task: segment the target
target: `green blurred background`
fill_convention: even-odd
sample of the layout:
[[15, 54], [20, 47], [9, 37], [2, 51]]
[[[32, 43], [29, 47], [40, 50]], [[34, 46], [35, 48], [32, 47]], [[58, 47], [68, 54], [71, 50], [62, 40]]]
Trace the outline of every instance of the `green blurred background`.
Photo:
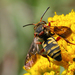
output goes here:
[[26, 55], [31, 43], [34, 36], [34, 31], [33, 26], [30, 26], [23, 28], [23, 25], [31, 23], [37, 23], [40, 19], [40, 18], [45, 10], [46, 10], [47, 7], [50, 6], [50, 8], [47, 12], [43, 18], [43, 21], [44, 19], [47, 23], [47, 18], [50, 17], [54, 16], [54, 12], [56, 11], [58, 15], [64, 14], [68, 14], [73, 8], [75, 11], [75, 0], [0, 0], [0, 75], [23, 75], [26, 71], [21, 67], [23, 67]]

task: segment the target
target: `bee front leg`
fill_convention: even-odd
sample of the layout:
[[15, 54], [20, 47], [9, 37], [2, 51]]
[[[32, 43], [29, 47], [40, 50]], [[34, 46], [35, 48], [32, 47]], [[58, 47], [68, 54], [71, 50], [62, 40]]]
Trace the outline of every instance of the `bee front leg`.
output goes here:
[[42, 31], [37, 35], [40, 36], [45, 33], [44, 32], [44, 31]]
[[49, 21], [48, 26], [51, 26], [51, 22], [55, 22], [53, 21]]
[[44, 31], [39, 32], [41, 33], [34, 33], [34, 35], [35, 37], [40, 36], [45, 33], [44, 32]]

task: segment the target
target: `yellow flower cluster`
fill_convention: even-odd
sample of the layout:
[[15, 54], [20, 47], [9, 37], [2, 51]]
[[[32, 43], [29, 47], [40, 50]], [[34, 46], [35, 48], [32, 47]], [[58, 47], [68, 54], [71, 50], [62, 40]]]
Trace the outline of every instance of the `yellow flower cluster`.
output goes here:
[[[26, 75], [54, 75], [55, 73], [59, 73], [60, 67], [56, 65], [51, 62], [47, 61], [49, 60], [47, 59], [42, 56], [37, 54], [37, 58], [39, 55], [40, 60], [39, 58], [35, 64], [31, 69], [30, 69], [26, 71], [30, 73], [23, 74]], [[53, 61], [52, 57], [51, 59], [50, 57], [50, 61]], [[24, 66], [23, 68], [25, 69]]]
[[[40, 60], [39, 58], [37, 61], [31, 69], [27, 70], [28, 73], [24, 74], [25, 75], [60, 75], [60, 69], [61, 70], [60, 66], [61, 66], [65, 69], [61, 74], [62, 75], [74, 75], [75, 73], [75, 60], [72, 59], [75, 59], [75, 45], [70, 44], [66, 42], [62, 37], [59, 41], [57, 41], [60, 47], [61, 51], [62, 61], [58, 62], [60, 61], [55, 61], [55, 60], [49, 57], [50, 61], [49, 63], [48, 59], [45, 58], [40, 55], [37, 54], [37, 56], [40, 56]], [[65, 14], [59, 15], [57, 15], [55, 11], [55, 13], [54, 17], [50, 17], [48, 18], [48, 22], [53, 21], [55, 22], [51, 22], [51, 26], [66, 26], [70, 28], [71, 28], [72, 32], [72, 34], [67, 38], [69, 42], [70, 40], [71, 43], [75, 43], [75, 12], [72, 10], [69, 14], [63, 15]], [[54, 38], [57, 38], [58, 36], [59, 35], [54, 35]]]

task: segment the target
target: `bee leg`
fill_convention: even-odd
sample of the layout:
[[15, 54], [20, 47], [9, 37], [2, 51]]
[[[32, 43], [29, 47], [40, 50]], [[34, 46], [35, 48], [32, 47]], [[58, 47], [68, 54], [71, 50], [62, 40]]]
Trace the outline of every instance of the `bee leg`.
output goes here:
[[[35, 44], [42, 44], [42, 42], [36, 41], [35, 40]], [[36, 35], [38, 34], [34, 33], [34, 37], [38, 36]]]
[[47, 58], [50, 63], [50, 60], [48, 56], [44, 54], [41, 55], [46, 58]]
[[51, 26], [51, 22], [55, 22], [53, 21], [49, 21], [48, 26]]
[[42, 42], [36, 41], [35, 40], [35, 44], [42, 44]]
[[42, 42], [36, 41], [38, 42], [34, 42], [37, 44], [42, 44]]
[[47, 58], [49, 62], [50, 62], [50, 61], [49, 57], [45, 54], [41, 54], [46, 50], [43, 49], [39, 52], [40, 54], [41, 55], [46, 58]]
[[[71, 45], [75, 45], [75, 44], [70, 42], [65, 38], [63, 39], [68, 43], [73, 44]], [[60, 36], [56, 38], [56, 41], [58, 41], [62, 38]]]
[[48, 26], [51, 26], [51, 20], [48, 24]]
[[42, 36], [40, 35], [44, 34], [44, 31], [42, 31], [37, 35]]
[[56, 41], [59, 41], [61, 38], [59, 35], [56, 39]]
[[44, 52], [44, 49], [43, 49], [39, 52], [40, 54]]
[[65, 38], [63, 39], [68, 43], [73, 44], [71, 45], [75, 45], [75, 44], [70, 42]]
[[38, 35], [38, 33], [34, 33], [34, 37], [39, 36], [40, 36], [45, 33], [43, 32], [45, 31], [41, 31]]

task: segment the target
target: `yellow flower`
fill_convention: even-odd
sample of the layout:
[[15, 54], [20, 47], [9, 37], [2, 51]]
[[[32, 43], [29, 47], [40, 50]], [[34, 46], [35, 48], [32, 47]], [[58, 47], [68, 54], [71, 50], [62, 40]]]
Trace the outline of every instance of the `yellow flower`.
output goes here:
[[49, 73], [50, 72], [46, 72], [42, 75], [55, 75], [55, 73], [56, 72], [52, 71]]
[[[61, 66], [65, 69], [62, 73], [61, 75], [73, 75], [75, 72], [75, 61], [72, 60], [75, 58], [75, 45], [67, 43], [62, 37], [59, 41], [57, 41], [60, 47], [61, 51], [62, 61], [60, 61], [60, 62], [55, 60], [50, 57], [49, 56], [50, 62], [47, 60], [49, 59], [47, 59], [42, 56], [37, 54], [38, 57], [39, 55], [40, 58], [37, 57], [38, 61], [37, 59], [36, 63], [31, 67], [32, 68], [26, 71], [29, 72], [23, 75], [60, 75], [60, 70], [61, 70], [60, 66]], [[48, 22], [52, 21], [54, 22], [51, 22], [51, 26], [66, 26], [70, 28], [71, 28], [72, 32], [72, 33], [68, 38], [67, 36], [67, 40], [71, 42], [71, 43], [75, 43], [75, 12], [72, 10], [69, 14], [63, 15], [65, 14], [59, 15], [57, 15], [56, 11], [54, 17], [50, 17], [48, 18]], [[54, 35], [54, 38], [57, 38], [58, 36], [59, 35]]]
[[[56, 72], [59, 71], [59, 66], [56, 65], [51, 62], [50, 62], [45, 58], [42, 56], [37, 54], [37, 57], [40, 56], [40, 59], [36, 58], [38, 59], [34, 66], [29, 70], [26, 70], [32, 75], [41, 75], [45, 73], [45, 72], [49, 72], [53, 70]], [[50, 61], [53, 61], [52, 57], [51, 59], [50, 57]], [[23, 68], [25, 69], [24, 66]]]

